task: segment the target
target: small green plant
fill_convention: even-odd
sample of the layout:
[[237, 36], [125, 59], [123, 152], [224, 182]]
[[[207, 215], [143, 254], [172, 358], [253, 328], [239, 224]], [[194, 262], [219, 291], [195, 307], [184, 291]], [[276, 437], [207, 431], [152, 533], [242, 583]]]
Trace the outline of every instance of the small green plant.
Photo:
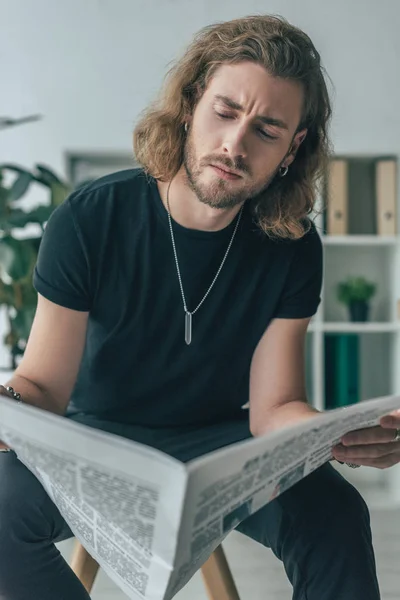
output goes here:
[[349, 305], [355, 302], [361, 302], [366, 303], [375, 295], [377, 287], [374, 283], [369, 281], [363, 277], [351, 277], [344, 281], [339, 283], [337, 287], [337, 295], [340, 302], [344, 304]]
[[[32, 278], [39, 247], [46, 222], [55, 208], [61, 204], [70, 191], [70, 186], [45, 165], [36, 165], [33, 171], [29, 171], [17, 165], [9, 164], [0, 164], [0, 308], [5, 309], [9, 327], [3, 341], [10, 351], [11, 359], [11, 368], [15, 369], [17, 356], [23, 354], [32, 324], [37, 302], [37, 295], [33, 287]], [[33, 207], [22, 207], [23, 200], [32, 182], [47, 187], [47, 204]], [[36, 225], [37, 229], [35, 233], [29, 236], [23, 235], [23, 230], [30, 225]], [[11, 175], [12, 181], [10, 185], [5, 185], [6, 176]]]

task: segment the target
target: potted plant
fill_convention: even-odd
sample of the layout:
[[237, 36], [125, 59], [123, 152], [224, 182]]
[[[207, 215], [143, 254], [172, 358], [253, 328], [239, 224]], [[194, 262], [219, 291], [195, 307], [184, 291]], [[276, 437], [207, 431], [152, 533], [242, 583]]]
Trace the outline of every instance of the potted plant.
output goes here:
[[[65, 198], [70, 191], [69, 186], [55, 175], [50, 169], [43, 165], [37, 165], [32, 173], [16, 165], [4, 164], [0, 166], [0, 307], [4, 307], [9, 327], [3, 341], [10, 350], [10, 366], [13, 371], [17, 367], [17, 355], [22, 355], [29, 335], [36, 307], [37, 297], [32, 281], [33, 272], [44, 227], [52, 212]], [[49, 190], [48, 203], [26, 210], [21, 209], [21, 201], [33, 181], [43, 185]], [[26, 225], [37, 224], [37, 234], [26, 236], [20, 234]], [[4, 183], [6, 176], [11, 176], [12, 182], [7, 187]]]
[[360, 276], [358, 277], [351, 277], [346, 280], [338, 284], [337, 289], [338, 300], [342, 303], [348, 306], [350, 318], [351, 321], [356, 322], [363, 322], [367, 321], [369, 317], [370, 301], [376, 292], [377, 285]]

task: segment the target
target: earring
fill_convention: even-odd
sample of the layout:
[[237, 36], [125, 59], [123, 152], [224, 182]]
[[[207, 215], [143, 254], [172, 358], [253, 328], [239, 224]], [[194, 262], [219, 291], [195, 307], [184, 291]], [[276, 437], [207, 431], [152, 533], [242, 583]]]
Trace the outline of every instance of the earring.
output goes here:
[[185, 122], [184, 127], [185, 132], [189, 131], [188, 130], [188, 126], [187, 122]]
[[280, 177], [285, 177], [287, 175], [289, 168], [290, 167], [286, 166], [284, 167], [280, 167], [279, 172]]

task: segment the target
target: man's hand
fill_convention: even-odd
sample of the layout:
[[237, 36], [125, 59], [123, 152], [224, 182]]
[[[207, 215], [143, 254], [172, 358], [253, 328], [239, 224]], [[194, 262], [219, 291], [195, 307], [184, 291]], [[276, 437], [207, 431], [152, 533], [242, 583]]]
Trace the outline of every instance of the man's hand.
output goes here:
[[400, 463], [400, 441], [394, 441], [398, 430], [400, 429], [400, 410], [397, 410], [385, 416], [380, 421], [380, 425], [375, 427], [353, 431], [347, 434], [341, 439], [341, 443], [332, 450], [333, 457], [339, 461], [384, 469]]

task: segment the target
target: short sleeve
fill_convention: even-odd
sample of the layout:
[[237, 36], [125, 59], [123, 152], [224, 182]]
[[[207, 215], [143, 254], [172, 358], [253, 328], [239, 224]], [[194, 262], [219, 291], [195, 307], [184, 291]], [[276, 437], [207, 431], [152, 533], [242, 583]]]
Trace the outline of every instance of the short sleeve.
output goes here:
[[46, 225], [41, 241], [33, 277], [33, 284], [37, 292], [56, 304], [72, 309], [82, 311], [90, 311], [91, 301], [89, 287], [90, 275], [89, 264], [80, 233], [72, 211], [69, 197], [53, 211]]
[[294, 242], [294, 252], [292, 262], [289, 269], [285, 285], [276, 311], [273, 317], [280, 318], [304, 318], [311, 317], [316, 313], [321, 300], [321, 292], [323, 273], [323, 251], [321, 238], [312, 222], [310, 230], [300, 239]]

